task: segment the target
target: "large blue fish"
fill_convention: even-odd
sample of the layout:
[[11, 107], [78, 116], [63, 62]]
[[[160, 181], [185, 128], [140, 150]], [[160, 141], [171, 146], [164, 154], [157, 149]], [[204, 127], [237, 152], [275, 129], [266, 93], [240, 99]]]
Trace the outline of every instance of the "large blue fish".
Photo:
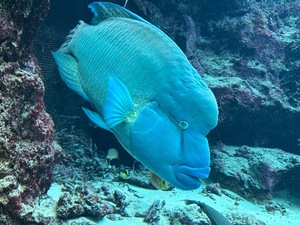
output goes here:
[[159, 29], [133, 13], [120, 6], [111, 3], [95, 2], [89, 5], [94, 15], [91, 25], [81, 21], [77, 27], [71, 31], [65, 43], [53, 54], [61, 76], [65, 83], [82, 97], [93, 104], [95, 111], [84, 108], [85, 114], [97, 125], [112, 132], [128, 152], [150, 170], [160, 177], [176, 187], [186, 190], [197, 189], [201, 184], [198, 178], [207, 178], [210, 171], [210, 156], [208, 142], [206, 136], [210, 130], [216, 126], [218, 114], [217, 104], [214, 95], [177, 45]]

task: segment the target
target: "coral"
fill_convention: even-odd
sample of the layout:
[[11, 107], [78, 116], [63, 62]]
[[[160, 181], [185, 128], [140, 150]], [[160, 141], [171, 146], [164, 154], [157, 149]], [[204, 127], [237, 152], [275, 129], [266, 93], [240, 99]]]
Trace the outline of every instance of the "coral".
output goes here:
[[104, 217], [104, 216], [108, 214], [113, 213], [114, 210], [112, 206], [110, 206], [106, 203], [103, 203], [100, 198], [96, 195], [91, 194], [87, 195], [83, 193], [73, 195], [75, 194], [66, 193], [62, 196], [61, 196], [57, 204], [57, 214], [58, 218], [64, 219], [68, 219], [80, 217], [82, 216], [91, 217], [95, 219], [99, 219]]
[[166, 203], [164, 202], [166, 201], [155, 200], [157, 201], [154, 201], [152, 205], [151, 205], [146, 213], [144, 220], [145, 222], [150, 223], [158, 223], [158, 222], [160, 219], [160, 212], [163, 208]]
[[116, 207], [115, 208], [115, 213], [121, 214], [122, 215], [126, 215], [126, 211], [125, 210], [129, 203], [126, 199], [126, 195], [121, 191], [117, 189], [113, 188], [110, 187], [110, 185], [106, 185], [104, 183], [100, 189], [102, 193], [103, 191], [102, 198], [105, 199], [107, 201], [114, 203]]
[[50, 186], [53, 163], [57, 157], [59, 148], [54, 139], [54, 125], [52, 119], [46, 111], [43, 100], [44, 90], [41, 71], [31, 50], [31, 46], [34, 35], [37, 31], [49, 8], [49, 0], [35, 1], [16, 1], [2, 1], [0, 9], [1, 21], [0, 36], [0, 149], [1, 156], [0, 161], [0, 178], [1, 182], [0, 193], [0, 210], [4, 217], [14, 215], [13, 221], [17, 220], [20, 225], [22, 218], [21, 211], [25, 209], [26, 204], [32, 203], [36, 197], [44, 193]]
[[45, 18], [49, 9], [50, 0], [43, 0], [38, 2], [30, 0], [31, 1], [21, 0], [22, 1], [14, 0], [4, 0], [1, 4], [1, 26], [0, 30], [1, 36], [0, 55], [5, 62], [15, 62], [23, 58], [28, 56], [31, 51], [31, 47], [33, 39], [41, 24], [41, 23]]
[[176, 208], [172, 210], [166, 212], [167, 216], [168, 215], [170, 222], [170, 224], [179, 225], [183, 224], [190, 225], [207, 225], [211, 224], [210, 220], [209, 219], [205, 213], [201, 211], [199, 211], [199, 207], [195, 207], [195, 205], [191, 205], [183, 208]]
[[116, 190], [113, 195], [114, 197], [114, 201], [113, 201], [119, 209], [119, 211], [121, 214], [125, 214], [124, 213], [125, 208], [129, 205], [129, 202], [126, 201], [126, 195], [124, 194], [120, 191]]
[[[104, 153], [97, 153], [97, 147], [92, 141], [89, 137], [80, 130], [79, 130], [72, 127], [69, 129], [66, 128], [58, 131], [55, 135], [55, 139], [61, 144], [62, 150], [57, 162], [54, 167], [53, 172], [53, 180], [58, 183], [62, 184], [66, 186], [74, 186], [76, 182], [96, 180], [105, 179], [107, 175], [115, 169], [109, 166], [108, 162], [105, 159]], [[64, 118], [64, 122], [68, 120], [68, 118]]]
[[68, 220], [83, 217], [91, 218], [94, 220], [99, 220], [105, 216], [111, 220], [116, 220], [116, 215], [118, 214], [123, 216], [127, 216], [126, 208], [129, 204], [125, 193], [121, 189], [117, 188], [112, 184], [104, 182], [99, 182], [97, 187], [93, 185], [89, 182], [85, 183], [80, 182], [72, 187], [64, 190], [57, 203], [56, 208], [57, 219], [62, 222], [67, 222]]

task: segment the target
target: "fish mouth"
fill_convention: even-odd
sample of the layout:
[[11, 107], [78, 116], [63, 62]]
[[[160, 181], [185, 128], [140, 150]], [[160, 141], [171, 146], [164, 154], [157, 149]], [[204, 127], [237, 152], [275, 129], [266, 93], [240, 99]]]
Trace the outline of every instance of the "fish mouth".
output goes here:
[[199, 168], [195, 168], [185, 165], [172, 165], [172, 168], [174, 172], [176, 178], [184, 187], [184, 189], [189, 190], [196, 189], [200, 187], [201, 183], [199, 179], [200, 178], [207, 178], [211, 169], [210, 168], [210, 167]]

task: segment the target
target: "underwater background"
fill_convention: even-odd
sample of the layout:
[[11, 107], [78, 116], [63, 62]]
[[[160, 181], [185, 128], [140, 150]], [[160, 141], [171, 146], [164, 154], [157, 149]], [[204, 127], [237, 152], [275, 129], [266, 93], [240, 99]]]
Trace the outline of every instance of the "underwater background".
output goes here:
[[[0, 0], [0, 142], [0, 224], [213, 224], [214, 218], [208, 217], [204, 209], [196, 204], [186, 205], [183, 200], [194, 200], [206, 203], [226, 217], [231, 224], [300, 224], [298, 217], [300, 210], [300, 12], [300, 0], [268, 0], [264, 1], [252, 0], [209, 0], [160, 0], [128, 0], [126, 8], [163, 30], [182, 50], [216, 96], [219, 109], [218, 126], [209, 133], [208, 138], [211, 149], [211, 172], [201, 188], [193, 191], [183, 191], [167, 186], [165, 191], [158, 190], [154, 187], [147, 169], [129, 155], [110, 132], [94, 127], [80, 108], [90, 105], [69, 89], [61, 79], [51, 53], [60, 47], [71, 30], [82, 20], [89, 23], [93, 15], [86, 6], [94, 1], [74, 0]], [[126, 1], [109, 1], [124, 6]]]

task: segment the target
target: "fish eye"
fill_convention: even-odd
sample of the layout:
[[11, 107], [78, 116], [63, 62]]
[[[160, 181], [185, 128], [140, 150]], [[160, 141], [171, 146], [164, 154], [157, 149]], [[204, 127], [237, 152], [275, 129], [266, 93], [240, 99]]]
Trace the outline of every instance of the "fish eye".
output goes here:
[[179, 127], [184, 130], [187, 129], [189, 125], [187, 121], [180, 121], [179, 123]]

